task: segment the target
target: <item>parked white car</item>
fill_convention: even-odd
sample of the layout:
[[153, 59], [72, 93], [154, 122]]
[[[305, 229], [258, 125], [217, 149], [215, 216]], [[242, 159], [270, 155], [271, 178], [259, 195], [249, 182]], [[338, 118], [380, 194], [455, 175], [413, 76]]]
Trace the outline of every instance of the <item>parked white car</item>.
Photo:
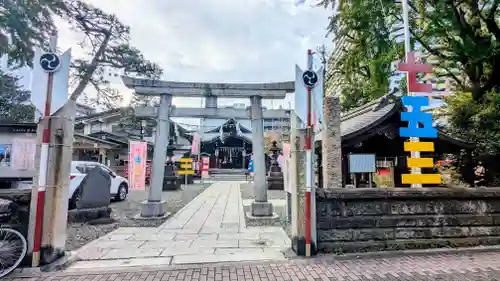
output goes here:
[[129, 183], [127, 179], [118, 175], [106, 166], [102, 164], [97, 162], [85, 161], [72, 161], [71, 166], [70, 182], [69, 191], [69, 200], [70, 208], [75, 208], [79, 199], [79, 193], [77, 192], [78, 188], [86, 175], [84, 170], [90, 170], [98, 166], [109, 173], [111, 177], [110, 195], [111, 199], [118, 201], [122, 201], [126, 199], [128, 194]]

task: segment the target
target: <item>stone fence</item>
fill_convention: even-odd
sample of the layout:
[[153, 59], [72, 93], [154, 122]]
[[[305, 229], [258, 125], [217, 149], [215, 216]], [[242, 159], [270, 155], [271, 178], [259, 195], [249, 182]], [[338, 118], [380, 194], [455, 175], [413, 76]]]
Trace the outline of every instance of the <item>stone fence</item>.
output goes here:
[[412, 189], [408, 188], [382, 189], [357, 188], [359, 189], [319, 189], [316, 194], [317, 234], [317, 244], [319, 252], [361, 252], [387, 250], [418, 249], [444, 247], [464, 247], [482, 245], [500, 244], [500, 188], [428, 188]]

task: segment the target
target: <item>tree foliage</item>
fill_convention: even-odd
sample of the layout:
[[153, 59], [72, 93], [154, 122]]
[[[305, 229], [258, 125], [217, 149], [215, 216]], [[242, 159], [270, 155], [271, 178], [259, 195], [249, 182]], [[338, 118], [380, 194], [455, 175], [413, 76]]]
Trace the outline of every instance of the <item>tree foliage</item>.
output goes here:
[[[486, 96], [488, 92], [498, 87], [500, 82], [497, 78], [500, 74], [500, 39], [499, 14], [498, 7], [500, 0], [471, 0], [467, 1], [449, 0], [438, 1], [418, 0], [413, 0], [409, 2], [410, 22], [410, 30], [412, 39], [420, 45], [423, 53], [436, 59], [435, 64], [437, 70], [434, 74], [448, 77], [454, 81], [459, 91], [470, 92], [475, 100], [479, 100]], [[326, 7], [339, 7], [338, 13], [331, 17], [329, 29], [337, 37], [341, 35], [348, 36], [354, 48], [347, 48], [347, 52], [341, 59], [338, 67], [348, 73], [342, 75], [346, 77], [357, 76], [353, 72], [363, 73], [363, 69], [367, 63], [387, 62], [388, 56], [394, 60], [402, 57], [401, 52], [391, 35], [391, 31], [400, 31], [402, 21], [401, 4], [395, 1], [381, 0], [323, 0], [320, 4]], [[378, 72], [379, 77], [387, 76], [386, 68], [371, 68]], [[355, 89], [363, 89], [363, 83], [355, 84]], [[352, 64], [346, 63], [352, 60]]]
[[[340, 88], [344, 110], [356, 107], [373, 99], [385, 95], [389, 90], [389, 82], [388, 78], [393, 72], [393, 61], [402, 56], [402, 45], [397, 43], [391, 32], [392, 15], [396, 13], [395, 8], [389, 0], [351, 0], [339, 2], [338, 10], [331, 18], [329, 30], [333, 37], [337, 39], [342, 38], [343, 43], [339, 40], [335, 40], [336, 48], [342, 48], [344, 52], [340, 52], [340, 57], [331, 58], [330, 75], [334, 75], [334, 80], [340, 82]], [[335, 7], [336, 1], [324, 0], [321, 5]], [[394, 8], [392, 10], [386, 7]]]
[[154, 63], [146, 59], [138, 49], [130, 45], [130, 27], [124, 24], [113, 14], [109, 14], [82, 1], [74, 1], [68, 3], [68, 12], [66, 17], [75, 29], [85, 34], [85, 39], [81, 44], [88, 52], [88, 59], [77, 59], [72, 62], [72, 66], [76, 80], [76, 85], [70, 97], [71, 99], [76, 100], [82, 95], [87, 86], [93, 87], [97, 92], [96, 103], [108, 107], [115, 107], [117, 101], [121, 101], [121, 94], [115, 89], [111, 87], [109, 80], [106, 74], [119, 72], [126, 75], [136, 75], [151, 78], [158, 78], [162, 73], [162, 69]]
[[[84, 33], [84, 40], [79, 44], [87, 53], [86, 57], [72, 59], [72, 91], [70, 98], [75, 100], [87, 93], [89, 103], [109, 108], [116, 107], [122, 98], [122, 94], [112, 87], [109, 78], [120, 75], [133, 75], [151, 78], [158, 78], [162, 73], [161, 67], [146, 59], [138, 49], [130, 45], [130, 27], [121, 22], [114, 14], [108, 13], [81, 0], [60, 0], [26, 1], [3, 0], [0, 7], [4, 13], [0, 20], [0, 54], [8, 53], [10, 60], [18, 66], [32, 65], [34, 47], [47, 47], [49, 36], [55, 28], [53, 19], [58, 16], [69, 22], [74, 31]], [[98, 95], [90, 95], [92, 87]], [[11, 43], [6, 39], [11, 37]]]
[[[455, 94], [446, 99], [447, 106], [439, 112], [448, 118], [447, 131], [453, 136], [477, 144], [475, 158], [491, 164], [490, 169], [497, 166], [498, 160], [495, 155], [500, 155], [500, 78], [500, 16], [498, 8], [500, 0], [443, 0], [439, 1], [419, 0], [409, 0], [410, 32], [414, 49], [429, 63], [435, 64], [433, 74], [438, 77], [442, 76], [452, 81], [455, 87]], [[400, 1], [378, 0], [323, 0], [320, 4], [327, 8], [339, 7], [332, 17], [329, 28], [336, 38], [346, 35], [351, 46], [346, 48], [346, 52], [342, 54], [336, 67], [337, 80], [342, 80], [347, 83], [342, 93], [351, 104], [361, 103], [379, 96], [378, 91], [371, 95], [366, 89], [366, 85], [370, 85], [363, 69], [367, 65], [381, 61], [385, 63], [402, 58], [401, 46], [391, 33], [387, 32], [389, 26], [393, 34], [402, 34], [402, 9]], [[380, 77], [389, 76], [386, 68], [369, 68], [377, 72]], [[376, 52], [380, 50], [388, 50], [385, 52]], [[386, 45], [392, 43], [392, 48]]]
[[150, 96], [140, 95], [134, 94], [131, 99], [129, 103], [129, 106], [135, 108], [143, 106], [154, 106], [159, 104], [159, 97], [157, 96]]
[[47, 47], [49, 37], [56, 28], [53, 19], [53, 15], [57, 15], [61, 16], [67, 12], [65, 2], [58, 0], [31, 1], [27, 0], [2, 0], [0, 3], [1, 14], [0, 19], [0, 57], [8, 53], [9, 63], [13, 66], [18, 66], [31, 65], [35, 47]]
[[447, 118], [450, 126], [446, 127], [449, 133], [464, 140], [477, 144], [476, 156], [481, 157], [491, 155], [500, 155], [500, 93], [494, 91], [490, 91], [484, 95], [480, 101], [475, 100], [471, 93], [460, 93], [446, 99], [447, 106], [441, 110]]
[[30, 91], [24, 89], [19, 82], [20, 78], [16, 76], [13, 76], [0, 70], [0, 123], [20, 123], [33, 122], [34, 118], [35, 108], [30, 103]]

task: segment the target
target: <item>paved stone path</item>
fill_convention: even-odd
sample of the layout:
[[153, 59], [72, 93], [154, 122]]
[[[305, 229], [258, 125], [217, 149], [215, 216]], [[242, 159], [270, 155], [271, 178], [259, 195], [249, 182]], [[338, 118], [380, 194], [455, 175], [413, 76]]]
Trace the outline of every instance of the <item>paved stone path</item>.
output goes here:
[[239, 261], [266, 260], [286, 260], [282, 252], [290, 248], [290, 240], [284, 231], [278, 227], [246, 228], [239, 182], [221, 182], [213, 184], [167, 221], [157, 228], [120, 228], [96, 240], [77, 250], [77, 255], [82, 261], [76, 263], [71, 267], [77, 269], [103, 267], [125, 266], [149, 264], [159, 265], [172, 264], [186, 264], [210, 262]]
[[20, 278], [20, 274], [12, 276], [5, 281], [69, 281], [73, 280], [84, 281], [108, 280], [113, 281], [131, 280], [160, 281], [279, 281], [291, 280], [296, 281], [302, 280], [335, 281], [369, 280], [380, 281], [434, 281], [438, 280], [461, 281], [485, 281], [500, 280], [500, 253], [496, 252], [485, 253], [463, 254], [435, 254], [423, 256], [406, 256], [400, 257], [345, 260], [334, 260], [330, 258], [314, 258], [316, 259], [265, 263], [240, 263], [212, 265], [205, 265], [173, 266], [162, 268], [134, 268], [114, 269], [98, 272], [66, 272], [44, 273], [36, 275], [25, 275], [28, 279]]

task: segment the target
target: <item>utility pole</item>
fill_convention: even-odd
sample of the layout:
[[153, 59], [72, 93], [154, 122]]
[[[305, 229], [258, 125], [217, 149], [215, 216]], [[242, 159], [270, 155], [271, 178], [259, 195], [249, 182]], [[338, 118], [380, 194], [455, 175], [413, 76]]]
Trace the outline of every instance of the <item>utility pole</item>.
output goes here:
[[303, 75], [305, 85], [307, 89], [307, 118], [306, 141], [305, 145], [306, 157], [306, 187], [305, 202], [306, 214], [305, 251], [306, 257], [311, 257], [311, 244], [312, 240], [311, 225], [312, 213], [311, 206], [312, 204], [311, 199], [311, 195], [314, 189], [313, 184], [313, 166], [312, 147], [314, 134], [314, 130], [312, 121], [313, 101], [313, 89], [317, 80], [317, 75], [314, 80], [315, 73], [313, 69], [313, 54], [311, 50], [308, 50], [307, 55], [307, 66], [308, 70]]
[[[326, 78], [327, 65], [328, 59], [326, 53], [326, 48], [324, 44], [318, 47], [317, 48], [317, 52], [319, 56], [321, 64], [323, 65], [322, 80], [323, 85], [322, 85], [324, 90], [325, 88]], [[323, 95], [326, 95], [325, 91], [323, 93]]]

